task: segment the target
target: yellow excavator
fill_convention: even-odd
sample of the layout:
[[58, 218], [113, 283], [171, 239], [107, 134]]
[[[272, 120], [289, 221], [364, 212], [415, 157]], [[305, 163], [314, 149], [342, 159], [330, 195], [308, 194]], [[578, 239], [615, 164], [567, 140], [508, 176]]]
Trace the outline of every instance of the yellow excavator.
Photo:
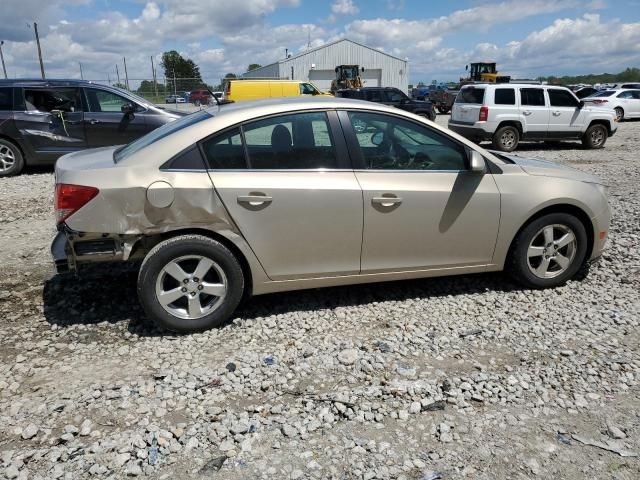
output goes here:
[[364, 67], [360, 69], [359, 65], [340, 65], [335, 68], [336, 78], [332, 82], [330, 91], [334, 94], [337, 90], [346, 89], [354, 89], [363, 87], [363, 82], [360, 75], [360, 71], [364, 72]]
[[460, 83], [462, 84], [474, 82], [499, 83], [508, 83], [512, 77], [499, 74], [496, 69], [496, 62], [474, 62], [476, 63], [471, 63], [464, 68], [470, 73], [466, 78], [461, 78]]

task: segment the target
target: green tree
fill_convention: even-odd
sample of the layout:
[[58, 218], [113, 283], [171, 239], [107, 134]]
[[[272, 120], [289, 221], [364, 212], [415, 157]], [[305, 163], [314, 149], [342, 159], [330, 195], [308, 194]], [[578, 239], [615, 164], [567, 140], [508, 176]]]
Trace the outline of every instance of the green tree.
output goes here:
[[247, 71], [251, 71], [256, 69], [261, 68], [262, 65], [255, 63], [253, 63], [248, 66]]
[[167, 88], [169, 92], [188, 91], [206, 86], [202, 80], [199, 68], [192, 60], [184, 57], [174, 50], [163, 53], [161, 63], [164, 70], [164, 74], [167, 80]]
[[148, 98], [154, 97], [157, 91], [157, 96], [163, 96], [167, 94], [165, 85], [160, 83], [147, 80], [143, 80], [140, 85], [136, 92], [141, 96]]

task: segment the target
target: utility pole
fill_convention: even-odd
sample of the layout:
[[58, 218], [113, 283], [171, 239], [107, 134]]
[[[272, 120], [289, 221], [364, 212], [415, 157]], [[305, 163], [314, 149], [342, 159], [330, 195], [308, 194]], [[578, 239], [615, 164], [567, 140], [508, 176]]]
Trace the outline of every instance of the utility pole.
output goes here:
[[125, 83], [127, 90], [131, 91], [130, 90], [127, 70], [126, 63], [126, 59], [124, 56], [123, 58], [125, 73]]
[[79, 63], [80, 71], [81, 79], [84, 80], [82, 67], [82, 63], [80, 61]]
[[153, 55], [149, 58], [151, 58], [152, 76], [153, 76], [154, 92], [156, 97], [158, 96], [157, 83], [155, 67], [154, 66]]
[[120, 84], [120, 78], [119, 73], [118, 66], [116, 63], [116, 69], [117, 79], [117, 83]]
[[173, 71], [173, 75], [174, 91], [174, 95], [177, 95], [176, 77], [175, 69], [174, 67]]
[[42, 78], [44, 81], [45, 77], [45, 74], [42, 56], [41, 48], [38, 31], [37, 24], [38, 23], [34, 22], [34, 27], [36, 40], [40, 65]]
[[8, 77], [7, 75], [5, 63], [2, 50], [2, 46], [4, 43], [4, 41], [0, 41], [0, 58], [2, 62], [2, 65], [5, 79], [9, 78]]

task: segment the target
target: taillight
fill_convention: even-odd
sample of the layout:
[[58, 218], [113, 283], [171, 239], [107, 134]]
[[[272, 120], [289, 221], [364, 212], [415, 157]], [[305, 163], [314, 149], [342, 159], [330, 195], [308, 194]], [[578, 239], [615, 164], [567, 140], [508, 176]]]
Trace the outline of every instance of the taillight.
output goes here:
[[480, 109], [479, 113], [479, 117], [478, 120], [481, 121], [486, 121], [488, 120], [489, 108], [486, 106], [482, 106]]
[[100, 193], [97, 188], [89, 186], [74, 185], [66, 184], [56, 184], [55, 191], [55, 207], [57, 223], [61, 223], [81, 208]]
[[591, 100], [595, 103], [600, 104], [604, 103], [608, 103], [608, 100], [604, 99], [594, 99], [596, 100]]

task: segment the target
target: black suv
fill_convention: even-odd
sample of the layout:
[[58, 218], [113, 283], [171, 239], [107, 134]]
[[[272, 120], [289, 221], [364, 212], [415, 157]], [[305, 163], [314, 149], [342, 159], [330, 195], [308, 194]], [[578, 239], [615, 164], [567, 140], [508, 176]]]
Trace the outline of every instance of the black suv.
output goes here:
[[160, 109], [144, 99], [124, 90], [87, 81], [67, 80], [0, 80], [0, 177], [19, 174], [26, 165], [36, 165], [53, 164], [61, 155], [88, 148], [125, 144], [164, 124], [174, 120], [183, 114]]
[[364, 100], [394, 106], [401, 109], [427, 118], [433, 121], [436, 117], [436, 112], [431, 102], [427, 101], [420, 101], [412, 99], [399, 89], [391, 87], [366, 87], [357, 89], [348, 89], [338, 90], [335, 94], [336, 97]]

